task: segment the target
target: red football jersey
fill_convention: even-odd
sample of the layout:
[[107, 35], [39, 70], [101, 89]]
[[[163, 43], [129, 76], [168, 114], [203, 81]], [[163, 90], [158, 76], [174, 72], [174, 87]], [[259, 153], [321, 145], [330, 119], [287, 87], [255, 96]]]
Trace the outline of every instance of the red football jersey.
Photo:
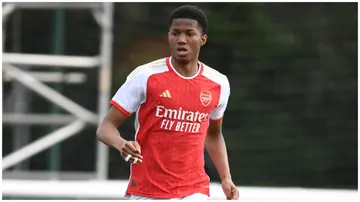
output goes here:
[[144, 162], [130, 165], [130, 177], [126, 195], [135, 195], [154, 198], [175, 198], [187, 196], [196, 193], [202, 193], [209, 196], [209, 188], [210, 180], [204, 169], [204, 143], [210, 121], [217, 121], [221, 120], [225, 111], [230, 93], [230, 86], [226, 76], [200, 62], [197, 74], [191, 77], [184, 77], [175, 70], [171, 64], [171, 58], [167, 57], [138, 67], [128, 75], [126, 82], [120, 87], [112, 99], [110, 103], [123, 113], [129, 116], [136, 111], [135, 127], [136, 131], [135, 140], [139, 143]]

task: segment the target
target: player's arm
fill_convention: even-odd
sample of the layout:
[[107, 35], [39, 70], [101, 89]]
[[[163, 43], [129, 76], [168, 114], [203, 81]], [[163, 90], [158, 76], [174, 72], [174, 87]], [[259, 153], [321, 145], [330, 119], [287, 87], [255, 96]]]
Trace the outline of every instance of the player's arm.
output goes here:
[[124, 158], [129, 154], [132, 156], [128, 161], [132, 163], [137, 157], [141, 162], [143, 157], [140, 155], [141, 151], [140, 152], [140, 147], [136, 141], [128, 141], [121, 137], [120, 133], [119, 133], [118, 129], [123, 122], [129, 117], [116, 108], [117, 107], [112, 106], [104, 119], [99, 125], [97, 132], [97, 139], [107, 145], [116, 149], [121, 153]]
[[125, 83], [121, 86], [113, 97], [110, 102], [112, 106], [104, 119], [99, 125], [97, 132], [97, 136], [98, 140], [109, 146], [116, 148], [127, 161], [133, 162], [142, 159], [140, 145], [135, 141], [128, 141], [121, 137], [118, 129], [129, 116], [138, 109], [138, 108], [145, 100], [146, 75], [138, 69], [135, 69], [127, 78]]
[[230, 94], [230, 86], [227, 79], [221, 87], [221, 91], [220, 96], [219, 103], [215, 110], [210, 114], [210, 122], [205, 141], [205, 147], [209, 155], [217, 170], [220, 177], [222, 183], [222, 187], [227, 199], [239, 199], [239, 193], [236, 187], [232, 181], [228, 160], [227, 151], [225, 141], [222, 132], [222, 119], [227, 106], [228, 101]]
[[107, 145], [115, 148], [119, 150], [121, 150], [122, 145], [123, 145], [126, 140], [121, 137], [119, 132], [118, 129], [120, 126], [127, 118], [125, 115], [112, 106], [104, 119], [100, 124], [97, 130], [97, 138], [102, 142]]
[[233, 199], [237, 200], [239, 197], [239, 192], [236, 187], [232, 180], [229, 166], [228, 161], [226, 146], [222, 133], [222, 119], [216, 121], [212, 121], [210, 122], [205, 142], [205, 146], [211, 159], [215, 166], [217, 170], [220, 177], [222, 183], [222, 187], [227, 199]]
[[222, 133], [222, 119], [221, 119], [217, 121], [210, 121], [210, 122], [205, 142], [205, 146], [207, 151], [215, 166], [219, 174], [221, 181], [223, 181], [229, 179], [231, 180], [231, 176], [228, 161], [226, 146]]

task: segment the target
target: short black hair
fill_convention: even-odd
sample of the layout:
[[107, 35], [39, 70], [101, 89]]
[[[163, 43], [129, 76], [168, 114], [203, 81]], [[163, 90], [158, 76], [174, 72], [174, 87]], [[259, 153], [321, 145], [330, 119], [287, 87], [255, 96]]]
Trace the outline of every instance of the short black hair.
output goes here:
[[181, 18], [185, 18], [195, 20], [202, 26], [202, 30], [205, 35], [207, 31], [208, 21], [207, 17], [205, 14], [202, 10], [195, 6], [188, 5], [184, 5], [177, 8], [170, 14], [169, 19], [169, 27], [171, 26], [174, 19]]

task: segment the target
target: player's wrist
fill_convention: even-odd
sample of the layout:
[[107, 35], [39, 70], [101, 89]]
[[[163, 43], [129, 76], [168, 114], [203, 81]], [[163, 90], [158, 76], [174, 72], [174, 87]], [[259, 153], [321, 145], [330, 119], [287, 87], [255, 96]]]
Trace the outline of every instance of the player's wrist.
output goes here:
[[221, 182], [228, 181], [232, 181], [232, 179], [230, 175], [226, 175], [226, 176], [221, 177]]
[[126, 140], [119, 136], [117, 139], [118, 140], [114, 142], [113, 147], [120, 151], [121, 151], [127, 141], [128, 140]]

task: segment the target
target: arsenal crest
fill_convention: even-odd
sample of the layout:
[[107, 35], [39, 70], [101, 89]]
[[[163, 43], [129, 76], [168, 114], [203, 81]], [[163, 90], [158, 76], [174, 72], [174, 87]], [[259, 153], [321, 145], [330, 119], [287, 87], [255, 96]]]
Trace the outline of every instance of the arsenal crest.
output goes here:
[[212, 95], [210, 91], [208, 91], [204, 90], [200, 92], [200, 100], [203, 105], [203, 106], [207, 107], [210, 103], [212, 99]]

